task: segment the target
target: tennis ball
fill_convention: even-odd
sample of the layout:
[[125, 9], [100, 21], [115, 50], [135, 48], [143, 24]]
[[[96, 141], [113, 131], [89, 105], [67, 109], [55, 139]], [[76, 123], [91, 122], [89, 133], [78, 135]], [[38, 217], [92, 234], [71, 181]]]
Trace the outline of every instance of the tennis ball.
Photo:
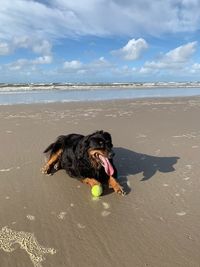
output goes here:
[[98, 197], [102, 194], [103, 190], [101, 185], [95, 185], [91, 188], [91, 192], [94, 197]]

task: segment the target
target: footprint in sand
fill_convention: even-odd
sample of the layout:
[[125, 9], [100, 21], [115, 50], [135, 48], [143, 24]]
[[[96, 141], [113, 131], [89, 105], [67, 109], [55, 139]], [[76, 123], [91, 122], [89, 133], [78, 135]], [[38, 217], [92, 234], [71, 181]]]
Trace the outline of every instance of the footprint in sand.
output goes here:
[[[68, 211], [70, 211], [70, 209], [74, 207], [74, 203], [70, 203], [70, 207], [67, 208], [67, 211], [61, 211], [57, 216], [58, 219], [63, 220], [64, 220], [66, 216]], [[52, 213], [52, 214], [56, 214], [54, 213], [56, 212]]]
[[8, 169], [0, 169], [0, 172], [8, 172], [12, 169], [10, 168], [6, 168]]
[[169, 185], [165, 183], [166, 184], [163, 184], [164, 187], [168, 187]]
[[28, 214], [26, 217], [28, 220], [33, 221], [35, 220], [35, 216], [31, 215]]
[[186, 212], [183, 211], [175, 213], [179, 216], [183, 216], [186, 215]]
[[189, 170], [190, 170], [192, 169], [192, 165], [189, 164], [184, 166]]
[[107, 210], [110, 208], [110, 204], [106, 202], [103, 202], [102, 204], [104, 209], [101, 213], [102, 216], [105, 217], [109, 216], [111, 213], [111, 212]]
[[15, 231], [10, 229], [5, 226], [0, 231], [0, 249], [4, 250], [6, 252], [12, 252], [17, 249], [17, 247], [12, 245], [17, 244], [19, 244], [20, 248], [25, 250], [28, 254], [32, 262], [34, 267], [42, 267], [42, 263], [45, 259], [44, 255], [46, 254], [50, 254], [52, 255], [56, 253], [56, 250], [52, 248], [46, 248], [40, 245], [35, 237], [33, 233], [26, 232], [20, 231]]
[[105, 210], [106, 208], [106, 210], [110, 208], [110, 204], [106, 202], [103, 202], [102, 204], [104, 208]]
[[80, 223], [77, 223], [77, 227], [80, 229], [85, 229], [86, 227], [86, 226]]
[[112, 213], [106, 210], [105, 210], [101, 212], [101, 215], [104, 217], [106, 217], [110, 215]]
[[182, 179], [186, 181], [189, 180], [190, 178], [191, 177], [186, 177]]
[[59, 218], [57, 219], [64, 220], [67, 213], [68, 212], [63, 212], [65, 211], [61, 212], [60, 212], [57, 217]]

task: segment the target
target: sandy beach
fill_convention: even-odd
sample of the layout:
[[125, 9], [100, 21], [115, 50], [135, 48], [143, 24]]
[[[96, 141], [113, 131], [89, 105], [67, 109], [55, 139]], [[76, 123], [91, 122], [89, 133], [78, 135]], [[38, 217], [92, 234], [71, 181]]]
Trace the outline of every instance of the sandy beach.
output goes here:
[[[200, 126], [199, 122], [200, 108], [200, 98], [151, 99], [98, 102], [76, 103], [0, 106], [0, 139], [1, 143], [0, 164], [0, 267], [7, 267], [101, 267], [123, 267], [179, 267], [200, 267], [200, 210], [199, 205], [200, 183], [199, 175], [200, 171]], [[114, 160], [118, 170], [120, 182], [127, 191], [127, 195], [123, 197], [111, 192], [106, 192], [98, 201], [92, 198], [89, 187], [75, 180], [68, 177], [65, 171], [60, 171], [51, 176], [46, 176], [40, 172], [44, 162], [43, 150], [60, 134], [76, 133], [87, 134], [102, 129], [108, 131], [112, 134], [116, 155]]]

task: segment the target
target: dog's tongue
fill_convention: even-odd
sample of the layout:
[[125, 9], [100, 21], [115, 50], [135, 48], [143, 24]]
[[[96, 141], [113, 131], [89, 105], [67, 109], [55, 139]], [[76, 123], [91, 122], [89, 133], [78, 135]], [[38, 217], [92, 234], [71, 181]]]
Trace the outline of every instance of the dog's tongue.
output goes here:
[[104, 168], [106, 173], [110, 176], [112, 176], [114, 172], [114, 170], [109, 160], [107, 160], [109, 159], [101, 155], [99, 155], [99, 157], [103, 164], [102, 164]]

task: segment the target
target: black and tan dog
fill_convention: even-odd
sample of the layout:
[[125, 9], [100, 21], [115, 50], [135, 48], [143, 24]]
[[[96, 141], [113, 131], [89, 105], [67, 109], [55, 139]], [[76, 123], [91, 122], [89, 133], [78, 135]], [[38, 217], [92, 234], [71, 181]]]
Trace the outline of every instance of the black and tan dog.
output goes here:
[[44, 153], [49, 153], [48, 159], [45, 165], [42, 170], [44, 174], [52, 174], [56, 171], [60, 169], [65, 169], [68, 174], [72, 177], [78, 178], [84, 183], [89, 184], [91, 187], [98, 184], [103, 184], [107, 183], [115, 192], [119, 194], [124, 195], [125, 193], [120, 185], [117, 180], [117, 171], [113, 163], [112, 159], [114, 155], [112, 149], [113, 147], [111, 135], [107, 132], [102, 131], [98, 131], [89, 135], [85, 136], [78, 134], [72, 134], [59, 136], [55, 142], [51, 144], [45, 149]]

